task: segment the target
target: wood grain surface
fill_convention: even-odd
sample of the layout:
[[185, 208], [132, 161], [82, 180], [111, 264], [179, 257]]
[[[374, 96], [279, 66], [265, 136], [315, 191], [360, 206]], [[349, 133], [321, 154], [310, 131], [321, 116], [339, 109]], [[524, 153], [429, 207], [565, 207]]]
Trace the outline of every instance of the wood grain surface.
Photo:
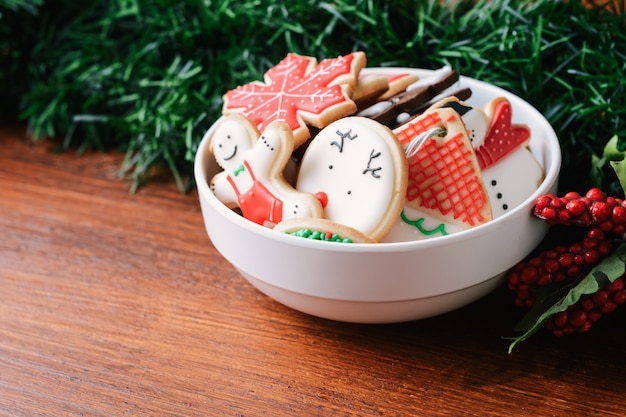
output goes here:
[[503, 288], [465, 308], [431, 319], [392, 325], [362, 325], [339, 323], [307, 316], [283, 306], [255, 290], [218, 254], [205, 233], [196, 192], [182, 196], [170, 180], [154, 181], [134, 194], [117, 175], [123, 157], [116, 153], [54, 153], [54, 143], [29, 141], [20, 126], [0, 127], [0, 412], [1, 416], [242, 416], [626, 416], [626, 311], [619, 310], [601, 321], [586, 335], [558, 338], [542, 332], [507, 354], [507, 339], [520, 316], [512, 306], [511, 295]]

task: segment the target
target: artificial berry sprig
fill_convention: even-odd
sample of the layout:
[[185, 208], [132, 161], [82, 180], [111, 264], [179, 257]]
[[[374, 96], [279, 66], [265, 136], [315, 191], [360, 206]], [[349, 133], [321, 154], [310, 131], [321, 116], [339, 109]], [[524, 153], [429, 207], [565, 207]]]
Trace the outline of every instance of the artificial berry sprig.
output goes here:
[[552, 331], [555, 335], [560, 336], [575, 333], [582, 333], [588, 331], [593, 323], [600, 319], [603, 316], [613, 311], [620, 305], [626, 303], [626, 287], [625, 283], [626, 277], [622, 275], [614, 281], [605, 286], [594, 293], [581, 298], [577, 303], [571, 306], [567, 310], [555, 314], [548, 319], [545, 324], [546, 328]]
[[541, 196], [537, 199], [533, 212], [535, 216], [551, 224], [589, 228], [583, 240], [545, 250], [517, 264], [507, 274], [507, 285], [515, 294], [514, 304], [529, 311], [515, 329], [523, 334], [514, 338], [509, 350], [543, 326], [557, 336], [588, 331], [596, 321], [626, 302], [626, 202], [622, 199], [608, 196], [598, 188], [592, 188], [584, 196], [571, 192], [561, 197], [551, 194]]
[[589, 230], [583, 240], [566, 245], [559, 245], [552, 249], [543, 251], [536, 256], [520, 262], [511, 269], [507, 276], [508, 288], [515, 292], [515, 305], [518, 307], [531, 308], [535, 303], [534, 287], [543, 286], [569, 279], [575, 279], [587, 273], [603, 259], [611, 254], [617, 246], [617, 240], [608, 239], [605, 233], [599, 229], [594, 228]]
[[545, 195], [538, 198], [534, 209], [535, 216], [544, 220], [551, 224], [573, 225], [598, 228], [603, 231], [619, 235], [623, 235], [626, 230], [626, 202], [622, 199], [608, 196], [598, 188], [592, 188], [583, 197], [575, 192], [570, 192], [561, 197], [550, 194]]

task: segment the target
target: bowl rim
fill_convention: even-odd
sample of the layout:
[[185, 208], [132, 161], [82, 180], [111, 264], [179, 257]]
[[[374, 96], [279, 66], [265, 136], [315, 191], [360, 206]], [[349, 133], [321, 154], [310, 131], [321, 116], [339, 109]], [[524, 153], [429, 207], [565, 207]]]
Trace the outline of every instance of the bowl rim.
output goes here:
[[[510, 100], [513, 107], [522, 106], [537, 118], [537, 122], [543, 125], [541, 141], [547, 145], [550, 151], [551, 158], [543, 168], [544, 178], [537, 190], [515, 208], [503, 215], [481, 225], [449, 235], [411, 241], [370, 243], [345, 243], [311, 240], [276, 232], [268, 228], [245, 219], [218, 200], [209, 187], [206, 169], [208, 164], [208, 158], [214, 158], [208, 149], [208, 139], [217, 123], [213, 124], [204, 135], [197, 149], [194, 164], [194, 173], [197, 191], [204, 200], [226, 220], [264, 238], [295, 246], [311, 249], [347, 252], [380, 253], [415, 251], [423, 247], [431, 248], [446, 245], [452, 242], [459, 242], [489, 233], [495, 228], [500, 227], [512, 218], [529, 209], [540, 195], [544, 194], [557, 182], [561, 166], [561, 153], [560, 144], [556, 133], [545, 117], [533, 106], [520, 97], [501, 87], [469, 77], [460, 75], [457, 85], [469, 84], [492, 93], [494, 97], [500, 95]], [[422, 77], [434, 73], [435, 70], [403, 67], [368, 67], [361, 71], [361, 75], [374, 74], [394, 74], [406, 72]]]

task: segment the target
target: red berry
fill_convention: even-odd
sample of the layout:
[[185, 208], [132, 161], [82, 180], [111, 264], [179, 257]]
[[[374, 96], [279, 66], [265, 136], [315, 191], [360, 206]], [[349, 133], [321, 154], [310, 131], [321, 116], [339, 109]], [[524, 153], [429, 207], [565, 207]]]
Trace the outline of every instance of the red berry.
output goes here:
[[582, 215], [587, 209], [587, 205], [585, 204], [581, 201], [577, 199], [573, 199], [575, 200], [571, 200], [566, 204], [565, 209], [569, 211], [572, 215], [577, 217], [578, 216]]
[[549, 207], [545, 207], [540, 210], [539, 218], [540, 217], [548, 221], [552, 221], [556, 219], [557, 217], [557, 211], [553, 209], [555, 208]]
[[598, 291], [591, 295], [591, 299], [594, 304], [600, 305], [604, 304], [608, 299], [608, 292], [603, 289], [598, 290]]
[[586, 250], [583, 256], [585, 263], [593, 265], [599, 263], [600, 257], [600, 255], [598, 251], [592, 250]]
[[616, 310], [617, 306], [626, 302], [626, 293], [624, 280], [626, 279], [626, 274], [592, 294], [584, 296], [576, 303], [568, 307], [567, 311], [557, 313], [550, 317], [546, 323], [546, 328], [552, 331], [555, 335], [559, 336], [565, 334], [586, 332], [591, 328], [592, 324], [598, 320], [604, 315]]
[[568, 316], [568, 320], [569, 324], [575, 327], [579, 328], [583, 326], [587, 320], [587, 314], [583, 311], [578, 309], [574, 309]]
[[574, 262], [574, 258], [572, 254], [570, 253], [564, 253], [560, 255], [559, 254], [558, 260], [561, 266], [561, 267], [566, 268], [570, 267]]
[[613, 211], [611, 206], [605, 202], [601, 201], [596, 201], [590, 206], [591, 213], [595, 221], [600, 222], [607, 220], [611, 217]]
[[586, 227], [594, 227], [613, 234], [622, 235], [626, 230], [626, 205], [624, 200], [606, 195], [599, 189], [595, 188], [588, 191], [584, 197], [580, 197], [577, 193], [568, 193], [560, 198], [552, 194], [541, 196], [537, 199], [534, 211], [534, 215], [552, 224], [575, 225]]
[[626, 302], [626, 291], [622, 290], [621, 291], [617, 291], [613, 296], [613, 301], [616, 305], [620, 305]]
[[520, 276], [520, 281], [526, 284], [535, 282], [537, 278], [538, 273], [537, 269], [531, 266], [530, 267], [524, 268], [521, 273]]
[[[572, 225], [589, 228], [586, 236], [581, 241], [555, 247], [553, 250], [547, 250], [520, 263], [508, 274], [508, 287], [515, 292], [515, 306], [530, 308], [535, 302], [535, 288], [564, 280], [572, 280], [573, 285], [603, 259], [613, 252], [619, 241], [626, 240], [626, 203], [624, 199], [608, 196], [600, 188], [591, 188], [582, 196], [574, 191], [558, 197], [552, 193], [537, 198], [533, 214], [551, 224]], [[547, 320], [545, 326], [558, 336], [588, 331], [594, 323], [604, 315], [614, 311], [620, 304], [626, 304], [626, 273], [593, 294], [586, 295], [562, 312], [555, 314]]]
[[579, 194], [576, 192], [572, 191], [565, 194], [564, 197], [565, 198], [570, 200], [577, 199], [581, 198], [580, 194]]
[[603, 200], [605, 199], [605, 195], [603, 191], [598, 188], [593, 188], [589, 190], [588, 191], [585, 196], [591, 200], [594, 201], [598, 201]]

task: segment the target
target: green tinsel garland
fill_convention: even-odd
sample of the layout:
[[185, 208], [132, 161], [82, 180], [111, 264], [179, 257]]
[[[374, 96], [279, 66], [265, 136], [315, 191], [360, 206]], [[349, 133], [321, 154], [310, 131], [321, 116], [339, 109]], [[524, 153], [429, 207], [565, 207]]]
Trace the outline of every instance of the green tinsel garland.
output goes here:
[[[134, 188], [149, 179], [155, 168], [167, 166], [183, 191], [192, 186], [192, 163], [199, 140], [220, 113], [222, 93], [241, 84], [262, 78], [263, 73], [291, 51], [324, 59], [359, 49], [367, 53], [369, 66], [402, 66], [436, 68], [448, 63], [462, 74], [499, 85], [523, 97], [545, 114], [559, 135], [564, 153], [563, 189], [584, 189], [592, 154], [600, 154], [605, 143], [614, 135], [626, 142], [626, 28], [624, 16], [584, 8], [579, 2], [495, 0], [474, 2], [426, 0], [295, 1], [281, 4], [271, 0], [175, 0], [86, 0], [79, 2], [63, 0], [0, 0], [0, 84], [5, 97], [0, 108], [0, 119], [26, 119], [34, 138], [61, 137], [65, 148], [120, 148], [128, 155], [120, 171], [132, 179]], [[609, 193], [619, 188], [612, 177], [604, 185]]]

